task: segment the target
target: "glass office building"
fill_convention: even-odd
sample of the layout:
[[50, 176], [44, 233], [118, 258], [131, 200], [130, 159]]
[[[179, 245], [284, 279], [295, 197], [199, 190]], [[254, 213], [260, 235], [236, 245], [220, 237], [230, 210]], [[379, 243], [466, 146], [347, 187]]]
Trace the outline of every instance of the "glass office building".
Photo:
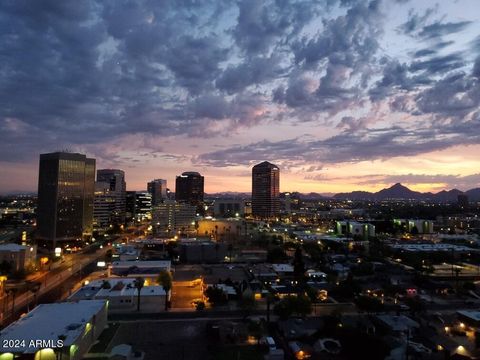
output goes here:
[[54, 248], [58, 241], [69, 241], [82, 240], [91, 236], [93, 219], [93, 204], [95, 185], [95, 159], [89, 159], [84, 155], [75, 153], [56, 152], [56, 153], [40, 154], [37, 218], [37, 238], [50, 242]]

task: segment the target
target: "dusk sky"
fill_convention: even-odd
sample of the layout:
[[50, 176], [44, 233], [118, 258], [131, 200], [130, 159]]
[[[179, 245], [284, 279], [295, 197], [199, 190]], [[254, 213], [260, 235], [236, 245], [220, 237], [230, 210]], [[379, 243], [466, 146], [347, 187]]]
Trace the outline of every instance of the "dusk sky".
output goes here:
[[456, 188], [464, 190], [480, 186], [480, 11], [478, 0], [436, 1], [391, 0], [243, 1], [150, 0], [115, 1], [6, 0], [0, 2], [0, 193], [37, 190], [39, 154], [67, 149], [97, 158], [97, 168], [117, 168], [125, 170], [128, 190], [143, 190], [148, 180], [164, 177], [173, 191], [175, 176], [184, 171], [197, 171], [205, 175], [205, 192], [251, 191], [251, 165], [267, 159], [281, 168], [280, 191], [332, 193], [356, 190], [378, 190], [399, 181], [419, 192]]

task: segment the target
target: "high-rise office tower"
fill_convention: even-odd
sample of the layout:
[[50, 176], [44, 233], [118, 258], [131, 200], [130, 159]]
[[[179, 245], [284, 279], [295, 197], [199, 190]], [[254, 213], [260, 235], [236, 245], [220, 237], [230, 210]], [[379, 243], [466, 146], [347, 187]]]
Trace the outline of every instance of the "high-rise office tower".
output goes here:
[[176, 233], [179, 231], [183, 234], [193, 234], [196, 230], [195, 226], [196, 206], [186, 203], [179, 203], [173, 200], [167, 200], [157, 206], [153, 207], [152, 214], [152, 225], [156, 235], [171, 235]]
[[127, 222], [141, 222], [146, 220], [151, 219], [152, 203], [152, 198], [150, 192], [138, 191], [128, 191], [126, 198], [127, 209], [126, 216]]
[[147, 183], [147, 190], [152, 196], [152, 205], [154, 206], [159, 204], [166, 200], [167, 200], [167, 181], [162, 179], [155, 179]]
[[107, 230], [112, 226], [113, 226], [117, 219], [115, 218], [116, 208], [116, 195], [110, 191], [110, 184], [106, 182], [95, 182], [94, 205], [94, 220], [93, 224], [94, 230], [99, 232], [103, 232]]
[[109, 195], [114, 199], [115, 203], [114, 207], [114, 212], [111, 216], [112, 222], [115, 224], [122, 224], [125, 222], [126, 202], [126, 188], [125, 175], [124, 171], [117, 169], [101, 169], [97, 171], [97, 182], [107, 184]]
[[49, 242], [52, 248], [56, 247], [58, 241], [74, 241], [88, 238], [92, 233], [94, 192], [95, 186], [95, 159], [88, 158], [84, 155], [76, 153], [56, 152], [56, 153], [40, 154], [38, 193], [37, 222], [37, 238]]
[[175, 200], [179, 201], [188, 202], [199, 207], [203, 203], [204, 195], [204, 177], [197, 172], [185, 172], [181, 175], [176, 177]]
[[265, 161], [252, 167], [252, 215], [255, 217], [266, 219], [275, 217], [279, 211], [279, 174], [280, 176], [279, 168], [275, 165]]

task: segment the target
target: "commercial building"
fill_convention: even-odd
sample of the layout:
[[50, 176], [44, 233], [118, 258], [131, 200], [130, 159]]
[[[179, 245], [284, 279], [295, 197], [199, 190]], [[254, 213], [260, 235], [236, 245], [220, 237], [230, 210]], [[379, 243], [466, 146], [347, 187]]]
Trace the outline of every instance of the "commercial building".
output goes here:
[[[135, 278], [107, 278], [94, 281], [82, 287], [70, 296], [69, 300], [100, 300], [98, 299], [108, 300], [109, 306], [109, 313], [125, 313], [137, 311], [138, 291], [135, 286]], [[150, 313], [161, 312], [165, 310], [165, 302], [167, 298], [166, 294], [162, 286], [156, 285], [152, 285], [148, 282], [145, 282], [144, 286], [141, 290], [140, 295], [140, 311]], [[168, 296], [170, 299], [170, 291]]]
[[196, 231], [196, 224], [195, 222], [197, 207], [188, 203], [183, 203], [171, 200], [167, 200], [153, 208], [152, 215], [152, 226], [156, 235], [166, 235], [166, 236], [175, 234], [179, 232], [183, 234], [194, 234]]
[[7, 262], [10, 266], [11, 271], [15, 272], [23, 270], [30, 268], [34, 268], [36, 260], [37, 249], [36, 246], [25, 246], [11, 243], [0, 245], [0, 263]]
[[136, 222], [140, 222], [151, 219], [152, 203], [152, 197], [150, 193], [146, 192], [132, 191], [128, 191], [126, 198], [126, 209], [127, 207], [126, 216], [127, 223], [132, 221]]
[[197, 172], [185, 172], [176, 177], [175, 200], [182, 202], [187, 202], [198, 207], [202, 205], [204, 198], [204, 177]]
[[245, 214], [245, 200], [239, 199], [215, 199], [213, 203], [213, 215], [216, 217], [222, 217], [226, 218], [231, 217], [243, 217]]
[[37, 224], [37, 237], [41, 240], [47, 241], [53, 249], [59, 241], [79, 241], [91, 236], [93, 228], [93, 215], [95, 180], [95, 159], [91, 159], [81, 154], [75, 153], [56, 152], [56, 153], [40, 154], [38, 193]]
[[102, 169], [97, 171], [97, 183], [103, 183], [104, 190], [108, 191], [109, 197], [114, 200], [113, 212], [111, 217], [114, 224], [122, 224], [125, 222], [126, 204], [126, 188], [125, 175], [124, 171], [117, 169]]
[[107, 312], [108, 302], [104, 300], [83, 300], [85, 301], [42, 304], [18, 320], [2, 330], [0, 337], [2, 346], [0, 350], [0, 360], [12, 360], [19, 357], [23, 359], [54, 360], [58, 359], [71, 360], [82, 359], [107, 325]]
[[376, 233], [375, 232], [375, 225], [368, 223], [362, 223], [354, 221], [336, 221], [336, 232], [338, 235], [342, 235], [355, 237], [359, 237], [359, 240], [366, 240], [370, 238], [375, 237]]
[[413, 220], [403, 219], [394, 219], [394, 225], [398, 228], [406, 231], [411, 233], [415, 232], [419, 234], [432, 234], [434, 231], [434, 222], [430, 220], [421, 220], [417, 219]]
[[252, 167], [252, 215], [257, 218], [267, 219], [276, 217], [279, 212], [279, 178], [280, 172], [277, 166], [265, 161]]
[[180, 241], [180, 261], [187, 263], [216, 263], [224, 261], [227, 254], [227, 244], [223, 243], [219, 243], [207, 240], [197, 239], [184, 239]]
[[115, 221], [115, 214], [116, 200], [115, 195], [111, 193], [110, 188], [108, 183], [102, 182], [95, 182], [94, 207], [94, 217], [93, 226], [94, 230], [99, 232], [103, 232], [113, 225]]
[[157, 275], [162, 271], [171, 271], [171, 260], [159, 260], [157, 261], [116, 261], [112, 262], [111, 270], [112, 274], [118, 276], [134, 278], [139, 277], [143, 277], [151, 283], [155, 283]]
[[162, 179], [155, 179], [147, 183], [147, 191], [151, 194], [152, 198], [152, 206], [155, 206], [163, 202], [163, 201], [167, 200], [167, 181]]

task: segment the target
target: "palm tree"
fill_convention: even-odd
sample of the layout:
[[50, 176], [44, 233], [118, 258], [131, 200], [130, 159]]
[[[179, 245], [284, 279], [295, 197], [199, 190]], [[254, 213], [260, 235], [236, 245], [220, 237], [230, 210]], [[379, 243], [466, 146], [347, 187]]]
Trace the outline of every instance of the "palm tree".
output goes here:
[[16, 294], [18, 290], [18, 288], [11, 288], [6, 292], [12, 294], [12, 308], [11, 313], [12, 311], [12, 316], [14, 316], [15, 310], [15, 300]]
[[162, 270], [157, 277], [157, 282], [162, 286], [164, 290], [166, 295], [165, 302], [165, 311], [169, 310], [168, 309], [168, 296], [169, 292], [172, 287], [172, 276], [170, 272], [165, 270]]
[[134, 282], [134, 285], [137, 290], [137, 311], [140, 311], [140, 296], [141, 290], [144, 286], [145, 281], [144, 278], [140, 277], [137, 277]]
[[[37, 305], [37, 293], [39, 292], [41, 285], [41, 283], [37, 282], [31, 282], [27, 281], [27, 287], [28, 291], [32, 292], [34, 296], [34, 307], [38, 306]], [[29, 310], [30, 306], [30, 302], [28, 302], [27, 306], [28, 310], [27, 313]]]

